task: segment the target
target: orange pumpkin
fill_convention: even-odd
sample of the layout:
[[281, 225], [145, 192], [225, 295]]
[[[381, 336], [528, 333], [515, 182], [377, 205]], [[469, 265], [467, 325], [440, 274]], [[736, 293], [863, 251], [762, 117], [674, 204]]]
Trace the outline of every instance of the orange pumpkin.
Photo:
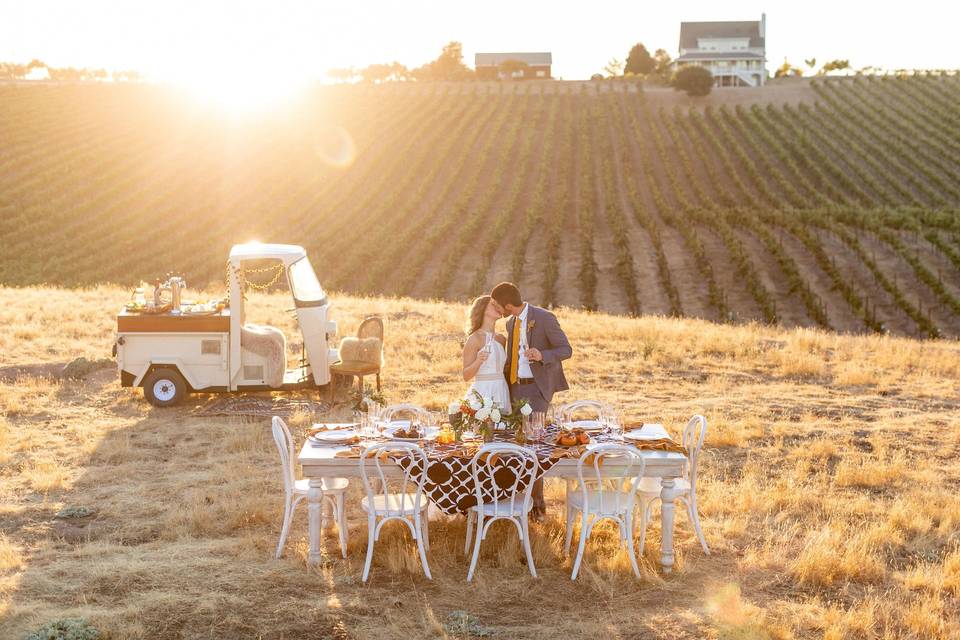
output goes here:
[[572, 433], [568, 432], [562, 432], [559, 437], [559, 444], [563, 446], [573, 446], [578, 443], [578, 439], [576, 435]]

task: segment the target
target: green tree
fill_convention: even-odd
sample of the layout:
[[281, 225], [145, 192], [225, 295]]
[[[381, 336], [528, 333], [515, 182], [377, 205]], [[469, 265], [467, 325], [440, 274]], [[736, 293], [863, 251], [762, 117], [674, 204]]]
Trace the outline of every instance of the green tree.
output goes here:
[[777, 78], [793, 76], [796, 77], [802, 77], [803, 73], [802, 69], [795, 67], [785, 59], [783, 63], [775, 72], [774, 77]]
[[392, 72], [391, 66], [386, 64], [371, 64], [359, 72], [362, 79], [366, 82], [375, 84], [384, 82], [389, 78]]
[[849, 60], [839, 59], [825, 62], [818, 73], [820, 75], [825, 75], [833, 71], [849, 70], [850, 68]]
[[631, 49], [628, 55], [624, 69], [624, 74], [650, 75], [657, 67], [657, 62], [642, 43], [637, 43]]
[[413, 75], [417, 80], [436, 81], [457, 81], [471, 79], [474, 72], [463, 63], [462, 46], [460, 42], [452, 41], [444, 46], [440, 55], [437, 59], [414, 70]]
[[669, 53], [665, 50], [661, 48], [656, 50], [653, 57], [655, 62], [655, 68], [654, 73], [665, 83], [669, 81], [671, 74], [672, 59]]
[[612, 58], [603, 69], [606, 74], [606, 76], [611, 78], [619, 76], [623, 74], [624, 66], [623, 62], [616, 58]]
[[689, 96], [696, 97], [705, 96], [709, 94], [713, 86], [714, 81], [712, 73], [707, 69], [698, 65], [684, 66], [674, 75], [672, 84], [675, 90], [685, 91]]
[[[499, 64], [498, 70], [502, 77], [512, 78], [515, 77], [523, 78], [527, 76], [529, 69], [529, 65], [523, 61], [512, 59], [508, 59]], [[519, 76], [513, 75], [518, 72], [520, 72]]]

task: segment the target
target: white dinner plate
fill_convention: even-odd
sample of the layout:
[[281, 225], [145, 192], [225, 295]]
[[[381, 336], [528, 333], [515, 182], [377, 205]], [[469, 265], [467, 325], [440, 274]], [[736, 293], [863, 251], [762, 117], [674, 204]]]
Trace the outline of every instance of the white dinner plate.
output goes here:
[[358, 436], [357, 432], [350, 430], [335, 430], [320, 432], [312, 435], [308, 438], [312, 442], [320, 444], [333, 444], [349, 442]]
[[668, 437], [662, 433], [657, 433], [657, 431], [649, 430], [635, 429], [632, 431], [625, 431], [622, 437], [626, 440], [661, 440]]
[[570, 421], [564, 424], [565, 428], [574, 429], [578, 428], [588, 432], [598, 432], [603, 431], [604, 425], [598, 420], [576, 420], [574, 421]]

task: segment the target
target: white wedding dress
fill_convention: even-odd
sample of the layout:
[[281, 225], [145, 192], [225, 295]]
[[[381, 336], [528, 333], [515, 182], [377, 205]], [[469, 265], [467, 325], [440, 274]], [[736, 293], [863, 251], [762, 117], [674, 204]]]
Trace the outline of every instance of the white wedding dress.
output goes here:
[[504, 346], [494, 339], [494, 335], [488, 331], [486, 335], [486, 343], [490, 349], [490, 355], [481, 366], [467, 392], [468, 398], [472, 391], [478, 391], [481, 396], [491, 398], [504, 413], [510, 413], [511, 407], [509, 388], [503, 372], [507, 356]]

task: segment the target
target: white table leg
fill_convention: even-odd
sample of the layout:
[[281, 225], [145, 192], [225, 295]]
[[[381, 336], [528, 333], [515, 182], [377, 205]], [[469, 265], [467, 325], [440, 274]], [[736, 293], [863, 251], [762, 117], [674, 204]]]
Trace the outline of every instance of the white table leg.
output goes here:
[[672, 572], [674, 561], [674, 554], [673, 539], [675, 519], [675, 506], [674, 502], [679, 492], [675, 487], [675, 478], [662, 478], [661, 501], [662, 534], [661, 549], [661, 561], [663, 572], [668, 573]]
[[322, 479], [318, 478], [310, 478], [309, 487], [307, 498], [308, 502], [308, 523], [309, 553], [308, 562], [313, 565], [318, 564], [321, 558], [320, 548], [323, 501]]

